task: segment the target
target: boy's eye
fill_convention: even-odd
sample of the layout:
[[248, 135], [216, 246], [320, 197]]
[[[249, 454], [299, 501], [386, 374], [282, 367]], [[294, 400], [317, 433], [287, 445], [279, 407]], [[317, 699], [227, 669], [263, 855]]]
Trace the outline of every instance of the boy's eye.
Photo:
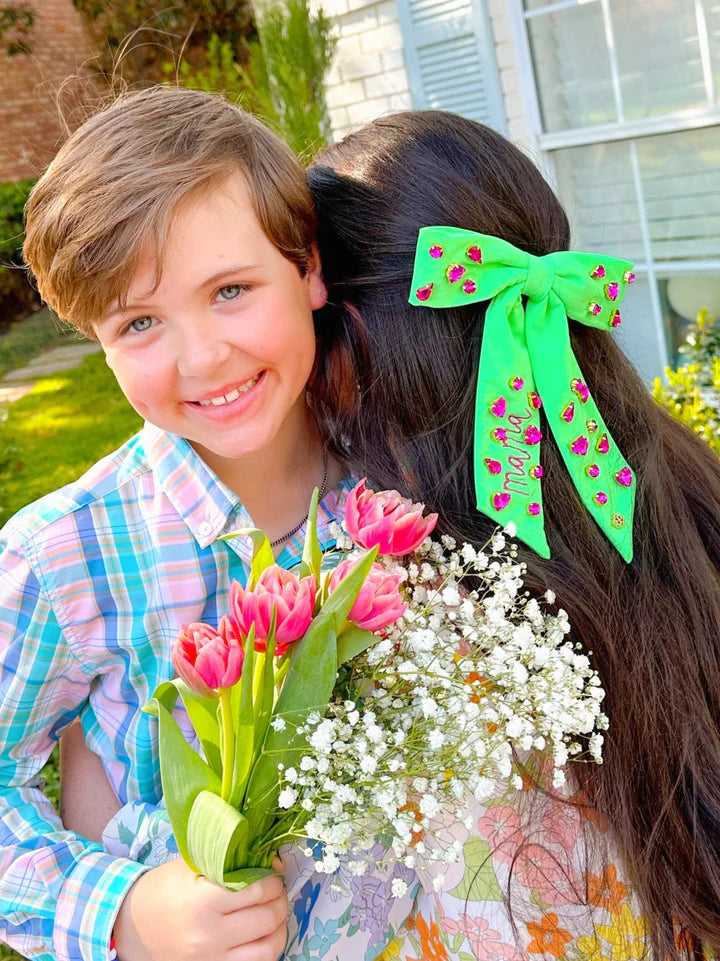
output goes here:
[[232, 300], [237, 298], [246, 285], [236, 284], [227, 285], [219, 289], [217, 295], [219, 299], [226, 300]]
[[128, 324], [126, 330], [138, 333], [144, 332], [152, 326], [153, 322], [153, 318], [148, 316], [143, 316], [135, 319]]

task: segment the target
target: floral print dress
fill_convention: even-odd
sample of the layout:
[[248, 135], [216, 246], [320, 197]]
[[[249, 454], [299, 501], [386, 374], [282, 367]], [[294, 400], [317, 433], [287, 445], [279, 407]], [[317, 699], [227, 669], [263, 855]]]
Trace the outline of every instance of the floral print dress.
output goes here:
[[[423, 853], [423, 838], [413, 868], [389, 860], [381, 839], [366, 858], [374, 865], [360, 877], [347, 860], [331, 876], [314, 872], [312, 857], [296, 846], [281, 850], [291, 905], [285, 961], [525, 961], [542, 958], [572, 961], [638, 961], [648, 953], [647, 927], [626, 880], [610, 834], [594, 812], [571, 796], [571, 790], [545, 792], [526, 781], [522, 791], [499, 784], [493, 798], [474, 809], [471, 830], [461, 825], [438, 827], [434, 834], [438, 848], [458, 838], [464, 847], [461, 861], [447, 866]], [[108, 825], [103, 839], [110, 852], [156, 866], [178, 855], [165, 809], [131, 802]]]

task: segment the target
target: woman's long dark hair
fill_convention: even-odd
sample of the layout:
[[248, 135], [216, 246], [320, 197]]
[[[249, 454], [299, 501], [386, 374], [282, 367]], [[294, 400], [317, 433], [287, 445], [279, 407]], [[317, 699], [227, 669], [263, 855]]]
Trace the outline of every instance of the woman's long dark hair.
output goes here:
[[[585, 644], [603, 681], [610, 724], [602, 765], [577, 765], [584, 792], [609, 820], [651, 928], [651, 944], [658, 959], [699, 952], [703, 943], [720, 950], [720, 462], [698, 438], [659, 409], [609, 333], [571, 322], [571, 339], [581, 369], [617, 444], [636, 474], [635, 559], [628, 566], [605, 538], [579, 500], [549, 431], [542, 452], [545, 522], [552, 556], [549, 561], [521, 548], [529, 589], [540, 592], [551, 586], [570, 617], [574, 637]], [[330, 301], [316, 319], [322, 351], [312, 392], [323, 431], [356, 472], [384, 488], [396, 487], [440, 514], [442, 529], [461, 540], [485, 543], [494, 524], [475, 510], [472, 457], [475, 386], [485, 304], [441, 311], [407, 305], [417, 231], [424, 225], [451, 225], [496, 235], [537, 256], [570, 247], [567, 216], [541, 175], [524, 155], [492, 130], [454, 115], [438, 112], [410, 112], [380, 119], [325, 150], [310, 169], [309, 180], [319, 214], [319, 244]], [[685, 932], [679, 948], [675, 928]]]

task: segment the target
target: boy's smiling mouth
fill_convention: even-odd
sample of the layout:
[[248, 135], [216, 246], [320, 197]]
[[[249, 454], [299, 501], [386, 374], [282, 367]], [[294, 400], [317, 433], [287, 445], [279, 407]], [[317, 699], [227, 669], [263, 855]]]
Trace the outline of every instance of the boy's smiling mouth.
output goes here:
[[239, 385], [214, 395], [195, 401], [189, 401], [193, 406], [208, 407], [220, 407], [231, 403], [255, 387], [263, 376], [266, 371], [262, 370], [251, 379], [243, 382]]

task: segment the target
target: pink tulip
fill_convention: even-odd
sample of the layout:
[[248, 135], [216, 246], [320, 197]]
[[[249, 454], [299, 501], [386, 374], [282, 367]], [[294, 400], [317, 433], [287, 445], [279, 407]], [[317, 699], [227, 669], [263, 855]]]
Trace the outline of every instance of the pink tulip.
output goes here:
[[[400, 574], [387, 571], [381, 564], [374, 562], [355, 601], [347, 618], [361, 628], [375, 633], [392, 624], [404, 614], [408, 606], [399, 593]], [[341, 562], [332, 573], [329, 584], [330, 595], [352, 570], [358, 560], [350, 558]]]
[[316, 583], [314, 577], [308, 576], [300, 579], [294, 574], [277, 565], [273, 565], [263, 571], [252, 590], [246, 590], [237, 582], [232, 583], [230, 594], [231, 618], [243, 636], [247, 636], [253, 623], [255, 627], [255, 650], [265, 651], [274, 608], [276, 611], [276, 656], [284, 654], [290, 644], [302, 637], [307, 631], [312, 619], [316, 596]]
[[238, 640], [228, 636], [226, 618], [222, 618], [218, 631], [203, 623], [194, 623], [181, 629], [171, 651], [172, 662], [179, 676], [195, 691], [205, 696], [217, 696], [218, 689], [232, 687], [241, 677], [244, 654], [242, 646]]
[[364, 478], [351, 490], [346, 503], [346, 523], [349, 534], [355, 543], [367, 549], [378, 546], [380, 554], [404, 555], [412, 553], [434, 529], [438, 518], [437, 513], [423, 517], [423, 505], [414, 503], [393, 490], [376, 493], [366, 487]]

